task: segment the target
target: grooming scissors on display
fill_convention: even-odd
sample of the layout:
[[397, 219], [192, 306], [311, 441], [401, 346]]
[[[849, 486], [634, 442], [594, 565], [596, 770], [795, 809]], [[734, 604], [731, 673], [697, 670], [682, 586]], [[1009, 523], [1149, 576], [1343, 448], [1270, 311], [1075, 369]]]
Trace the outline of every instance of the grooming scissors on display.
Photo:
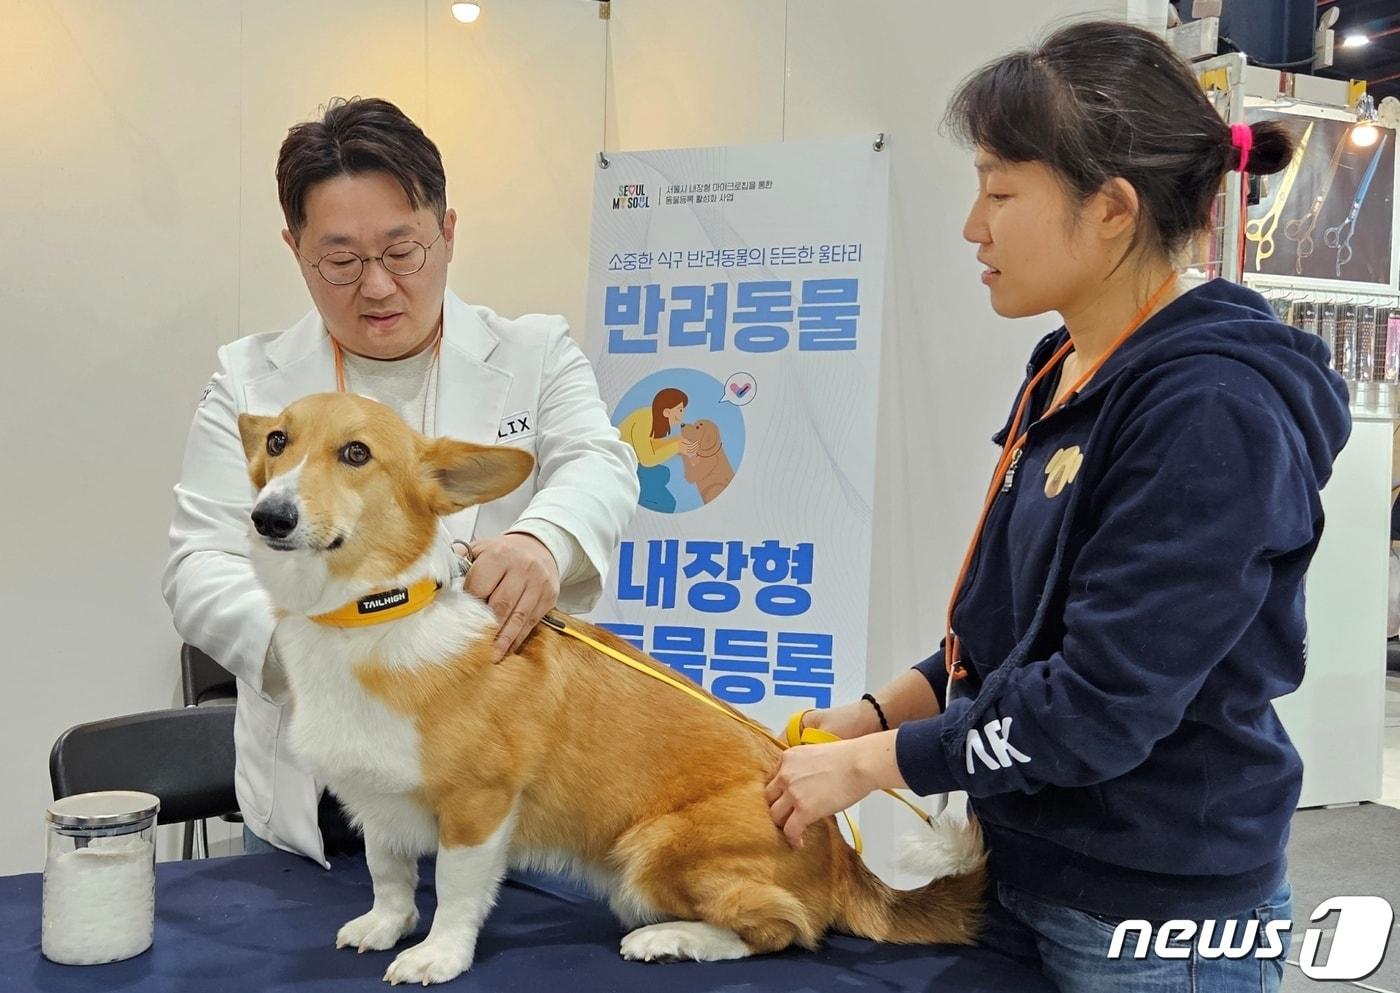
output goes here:
[[1271, 258], [1275, 251], [1275, 235], [1282, 211], [1286, 205], [1300, 169], [1315, 123], [1311, 122], [1307, 127], [1288, 167], [1282, 177], [1272, 205], [1264, 216], [1248, 222], [1245, 230], [1246, 238], [1257, 243], [1255, 269], [1260, 268], [1264, 260]]
[[1369, 163], [1355, 195], [1349, 215], [1341, 224], [1326, 230], [1324, 234], [1324, 243], [1328, 248], [1337, 249], [1336, 277], [1342, 276], [1342, 267], [1350, 262], [1353, 256], [1352, 242], [1356, 229], [1356, 224], [1390, 136], [1386, 130]]
[[1338, 170], [1341, 158], [1350, 140], [1350, 129], [1344, 131], [1333, 152], [1328, 168], [1308, 213], [1289, 222], [1285, 227], [1285, 236], [1297, 243], [1295, 266], [1295, 275], [1302, 275], [1303, 260], [1311, 256], [1315, 250], [1314, 233], [1323, 207], [1329, 195]]

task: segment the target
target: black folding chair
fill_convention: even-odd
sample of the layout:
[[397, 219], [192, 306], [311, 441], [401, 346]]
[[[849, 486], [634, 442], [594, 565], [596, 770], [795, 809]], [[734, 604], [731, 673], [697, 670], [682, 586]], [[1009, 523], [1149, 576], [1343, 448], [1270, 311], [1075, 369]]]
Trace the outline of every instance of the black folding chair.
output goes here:
[[188, 644], [183, 644], [181, 651], [182, 687], [185, 706], [199, 706], [214, 703], [235, 703], [237, 696], [235, 677], [204, 652]]
[[[182, 689], [185, 706], [235, 705], [237, 701], [236, 678], [205, 652], [187, 643], [181, 649]], [[183, 848], [185, 858], [191, 858], [193, 850], [194, 824], [190, 822], [185, 825]], [[222, 815], [220, 819], [226, 822], [240, 824], [244, 821], [239, 812]], [[207, 829], [201, 820], [200, 827], [207, 854]]]
[[[220, 706], [158, 711], [119, 717], [78, 725], [60, 735], [51, 752], [49, 766], [54, 799], [99, 790], [139, 790], [159, 796], [161, 803], [158, 824], [186, 823], [184, 858], [192, 856], [193, 836], [188, 823], [239, 811], [234, 786], [234, 707]], [[208, 853], [207, 831], [203, 850]]]

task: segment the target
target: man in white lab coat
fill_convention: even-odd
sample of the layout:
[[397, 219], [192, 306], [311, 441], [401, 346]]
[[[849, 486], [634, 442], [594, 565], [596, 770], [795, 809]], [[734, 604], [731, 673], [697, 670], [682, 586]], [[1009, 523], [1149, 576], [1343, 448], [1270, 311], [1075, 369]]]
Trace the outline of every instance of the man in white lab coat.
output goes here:
[[302, 396], [339, 389], [370, 395], [394, 407], [411, 425], [427, 434], [524, 448], [537, 459], [533, 478], [508, 497], [445, 519], [447, 534], [470, 545], [475, 564], [467, 583], [501, 620], [497, 657], [515, 648], [550, 608], [583, 613], [595, 603], [613, 550], [636, 508], [638, 489], [634, 455], [611, 424], [591, 369], [560, 317], [532, 315], [512, 320], [463, 302], [446, 289], [447, 266], [453, 254], [456, 213], [446, 207], [445, 180], [438, 149], [399, 109], [381, 99], [333, 102], [321, 120], [293, 127], [278, 156], [277, 179], [287, 228], [282, 234], [316, 307], [290, 330], [246, 337], [218, 350], [218, 368], [195, 414], [179, 483], [163, 590], [179, 634], [238, 676], [236, 789], [246, 828], [259, 840], [328, 863], [326, 855], [347, 843], [343, 816], [287, 748], [285, 681], [270, 645], [276, 620], [246, 556], [253, 493], [237, 425], [238, 413], [273, 414]]

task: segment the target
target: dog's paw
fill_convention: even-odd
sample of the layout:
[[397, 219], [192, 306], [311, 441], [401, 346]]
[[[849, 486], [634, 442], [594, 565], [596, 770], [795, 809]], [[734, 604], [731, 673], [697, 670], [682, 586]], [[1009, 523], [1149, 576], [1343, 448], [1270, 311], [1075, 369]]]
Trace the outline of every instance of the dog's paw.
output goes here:
[[384, 981], [394, 985], [409, 983], [425, 985], [450, 981], [468, 969], [472, 964], [474, 949], [470, 943], [465, 945], [440, 941], [435, 942], [430, 938], [398, 955], [383, 977]]
[[621, 953], [624, 958], [634, 961], [659, 962], [688, 960], [701, 961], [720, 961], [744, 958], [751, 954], [750, 949], [737, 934], [730, 930], [701, 922], [672, 921], [638, 928], [624, 937], [621, 943]]
[[416, 909], [410, 914], [405, 915], [371, 911], [346, 923], [337, 933], [336, 948], [354, 947], [361, 953], [367, 951], [381, 951], [391, 949], [405, 936], [412, 932], [417, 924], [419, 915]]

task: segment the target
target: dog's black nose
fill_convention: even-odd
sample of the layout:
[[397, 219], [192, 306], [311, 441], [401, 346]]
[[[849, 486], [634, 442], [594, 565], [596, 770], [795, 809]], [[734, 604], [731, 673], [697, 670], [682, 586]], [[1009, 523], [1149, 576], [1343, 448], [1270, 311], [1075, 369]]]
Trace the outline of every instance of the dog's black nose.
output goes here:
[[255, 507], [251, 515], [255, 529], [261, 535], [267, 538], [284, 538], [294, 530], [298, 522], [298, 514], [295, 505], [289, 501], [268, 501]]

